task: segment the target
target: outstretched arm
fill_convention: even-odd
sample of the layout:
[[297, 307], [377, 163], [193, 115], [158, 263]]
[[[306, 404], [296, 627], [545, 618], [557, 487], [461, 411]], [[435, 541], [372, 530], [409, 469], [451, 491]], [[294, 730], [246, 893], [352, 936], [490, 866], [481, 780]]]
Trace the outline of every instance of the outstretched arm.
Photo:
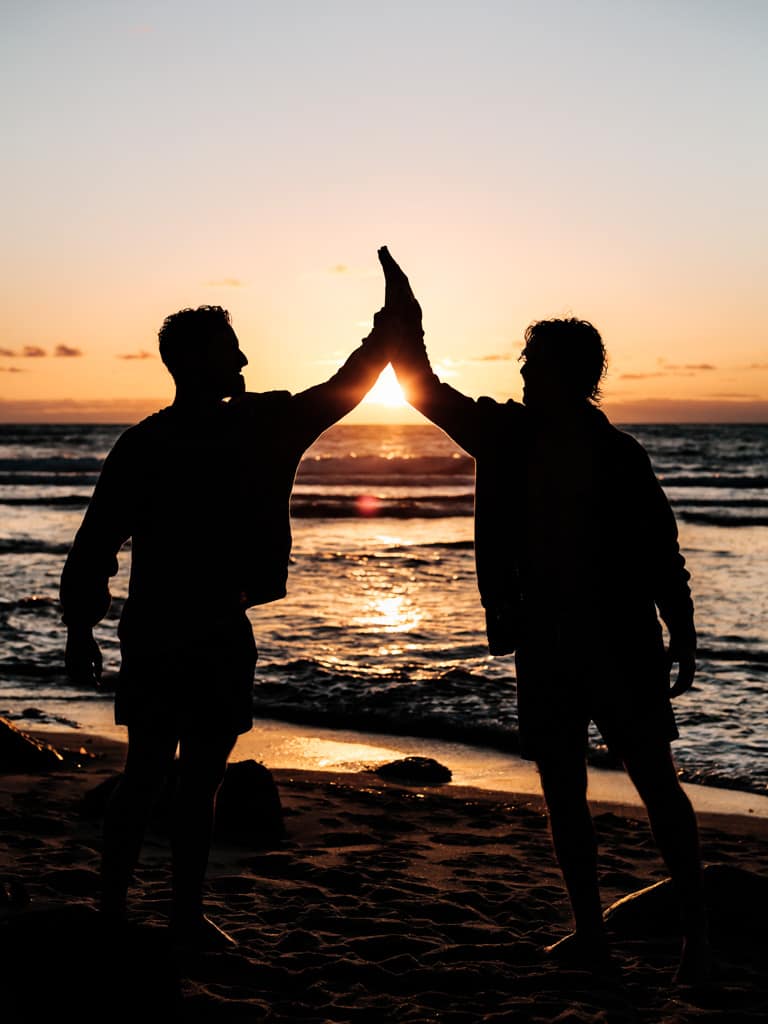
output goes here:
[[390, 360], [392, 343], [387, 314], [381, 311], [375, 315], [373, 330], [350, 355], [342, 366], [330, 379], [295, 395], [291, 400], [291, 412], [307, 431], [307, 446], [329, 427], [355, 408], [375, 383], [379, 375]]
[[439, 380], [432, 369], [424, 343], [421, 309], [410, 287], [409, 280], [384, 246], [378, 253], [386, 279], [386, 309], [394, 315], [398, 344], [393, 347], [392, 363], [408, 401], [424, 415], [442, 429], [470, 454], [476, 455], [499, 410], [498, 403], [489, 398], [472, 399]]

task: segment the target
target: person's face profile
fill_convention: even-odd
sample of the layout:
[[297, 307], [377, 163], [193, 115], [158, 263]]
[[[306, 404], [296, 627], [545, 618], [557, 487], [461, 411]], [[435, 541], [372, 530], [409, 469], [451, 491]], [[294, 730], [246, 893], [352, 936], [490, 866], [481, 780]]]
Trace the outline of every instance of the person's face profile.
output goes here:
[[523, 352], [520, 371], [524, 384], [522, 398], [524, 405], [532, 407], [549, 407], [559, 403], [570, 394], [568, 383], [564, 378], [562, 366], [544, 351], [529, 344]]
[[200, 353], [200, 357], [195, 369], [200, 381], [224, 397], [231, 397], [242, 393], [245, 389], [245, 383], [240, 370], [249, 363], [247, 358], [240, 348], [237, 336], [231, 327], [225, 324], [213, 329]]

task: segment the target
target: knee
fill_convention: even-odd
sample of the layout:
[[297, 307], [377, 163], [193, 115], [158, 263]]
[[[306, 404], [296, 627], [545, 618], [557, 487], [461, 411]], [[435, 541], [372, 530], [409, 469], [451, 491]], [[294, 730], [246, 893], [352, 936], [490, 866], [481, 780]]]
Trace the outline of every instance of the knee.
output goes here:
[[179, 801], [183, 803], [213, 803], [220, 788], [223, 780], [223, 772], [219, 773], [188, 771], [181, 773], [177, 793]]
[[108, 809], [123, 806], [127, 804], [139, 806], [149, 805], [159, 794], [164, 782], [164, 778], [137, 772], [126, 772], [121, 778], [113, 791], [108, 803]]
[[550, 817], [561, 819], [579, 817], [589, 813], [586, 783], [582, 785], [577, 781], [553, 777], [542, 776], [541, 780], [544, 797]]
[[695, 816], [690, 800], [677, 779], [671, 782], [666, 782], [663, 786], [645, 788], [640, 794], [649, 813], [656, 818], [664, 816], [683, 824]]

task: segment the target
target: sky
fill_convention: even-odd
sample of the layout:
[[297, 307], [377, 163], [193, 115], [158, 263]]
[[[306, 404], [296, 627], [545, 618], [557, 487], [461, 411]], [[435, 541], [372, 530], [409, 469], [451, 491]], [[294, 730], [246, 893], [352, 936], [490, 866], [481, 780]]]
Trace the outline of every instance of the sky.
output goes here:
[[[384, 293], [375, 249], [385, 243], [408, 274], [422, 305], [429, 352], [440, 377], [472, 396], [521, 397], [518, 358], [526, 325], [536, 319], [571, 315], [591, 320], [603, 334], [610, 360], [603, 407], [616, 421], [768, 421], [768, 135], [764, 123], [768, 88], [768, 5], [761, 0], [473, 0], [391, 0], [386, 4], [357, 0], [154, 0], [5, 0], [0, 7], [4, 153], [0, 169], [3, 235], [0, 272], [0, 421], [133, 421], [172, 400], [172, 383], [157, 356], [157, 331], [165, 315], [184, 307], [216, 303], [227, 308], [250, 364], [245, 372], [249, 390], [302, 389], [328, 377], [367, 332]], [[416, 413], [368, 400], [349, 419], [417, 421]]]

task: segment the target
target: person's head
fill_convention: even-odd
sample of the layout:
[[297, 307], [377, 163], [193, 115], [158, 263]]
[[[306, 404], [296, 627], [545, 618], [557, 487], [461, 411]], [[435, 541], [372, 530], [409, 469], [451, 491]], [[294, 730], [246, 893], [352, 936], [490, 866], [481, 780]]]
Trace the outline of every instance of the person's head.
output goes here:
[[607, 368], [606, 352], [599, 332], [589, 322], [573, 318], [536, 321], [525, 330], [525, 346], [521, 355], [523, 362], [521, 373], [524, 381], [523, 402], [528, 406], [542, 408], [554, 408], [586, 402], [597, 403], [600, 397], [600, 385]]
[[237, 337], [231, 326], [229, 312], [218, 306], [202, 306], [195, 309], [187, 308], [166, 317], [158, 334], [161, 359], [173, 377], [178, 387], [221, 398], [238, 394], [244, 390], [244, 382], [240, 372], [249, 360], [240, 349]]

